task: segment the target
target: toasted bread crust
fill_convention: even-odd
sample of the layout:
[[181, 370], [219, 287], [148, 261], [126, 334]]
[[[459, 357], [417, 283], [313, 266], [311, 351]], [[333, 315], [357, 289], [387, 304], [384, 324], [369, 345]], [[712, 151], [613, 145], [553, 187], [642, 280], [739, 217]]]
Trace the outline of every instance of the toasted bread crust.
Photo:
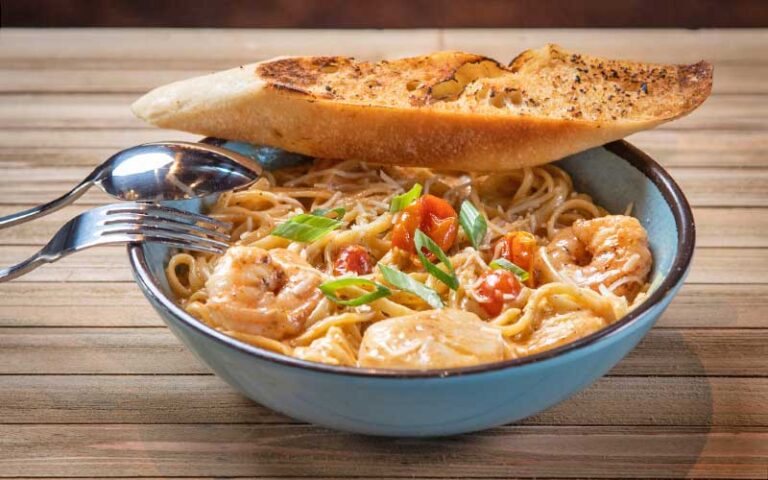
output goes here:
[[374, 63], [358, 62], [346, 57], [295, 57], [281, 58], [175, 83], [152, 91], [133, 104], [135, 114], [155, 125], [207, 135], [271, 145], [316, 157], [357, 159], [373, 162], [467, 170], [501, 170], [544, 163], [643, 130], [688, 113], [704, 101], [711, 91], [712, 67], [704, 62], [687, 66], [653, 65], [602, 59], [569, 53], [551, 45], [522, 53], [506, 67], [487, 57], [460, 52], [439, 52], [428, 56]]

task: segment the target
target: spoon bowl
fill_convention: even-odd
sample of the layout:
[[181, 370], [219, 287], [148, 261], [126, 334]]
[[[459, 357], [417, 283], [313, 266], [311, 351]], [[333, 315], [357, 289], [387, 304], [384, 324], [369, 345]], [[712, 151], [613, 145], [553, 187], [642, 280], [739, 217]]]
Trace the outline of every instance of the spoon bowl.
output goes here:
[[210, 145], [182, 142], [155, 142], [141, 145], [119, 152], [111, 157], [94, 172], [96, 176], [93, 181], [107, 193], [122, 200], [131, 201], [151, 201], [191, 199], [244, 187], [254, 182], [261, 175], [261, 167], [258, 163], [234, 152]]

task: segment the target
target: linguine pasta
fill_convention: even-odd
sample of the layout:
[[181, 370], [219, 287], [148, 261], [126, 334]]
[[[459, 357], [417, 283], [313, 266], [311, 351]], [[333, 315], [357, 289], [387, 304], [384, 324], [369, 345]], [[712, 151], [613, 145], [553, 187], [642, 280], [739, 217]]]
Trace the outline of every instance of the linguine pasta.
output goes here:
[[[587, 195], [575, 192], [569, 175], [553, 165], [490, 174], [441, 172], [425, 169], [370, 165], [355, 161], [315, 160], [313, 164], [266, 173], [251, 189], [223, 194], [208, 215], [232, 223], [232, 247], [223, 255], [181, 252], [173, 255], [166, 269], [169, 284], [185, 310], [201, 321], [244, 342], [283, 354], [329, 364], [378, 368], [448, 368], [515, 358], [554, 348], [594, 332], [616, 321], [643, 298], [652, 262], [645, 231], [632, 216], [610, 215]], [[291, 235], [322, 235], [298, 240]]]

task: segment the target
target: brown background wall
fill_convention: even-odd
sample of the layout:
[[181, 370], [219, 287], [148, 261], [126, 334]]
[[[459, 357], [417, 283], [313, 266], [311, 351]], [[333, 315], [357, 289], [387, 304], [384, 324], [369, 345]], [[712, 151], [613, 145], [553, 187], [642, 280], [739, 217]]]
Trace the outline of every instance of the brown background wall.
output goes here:
[[34, 27], [290, 27], [314, 28], [329, 27], [355, 28], [477, 27], [763, 27], [768, 26], [768, 0], [468, 0], [187, 0], [2, 0], [0, 4], [0, 22], [3, 26]]

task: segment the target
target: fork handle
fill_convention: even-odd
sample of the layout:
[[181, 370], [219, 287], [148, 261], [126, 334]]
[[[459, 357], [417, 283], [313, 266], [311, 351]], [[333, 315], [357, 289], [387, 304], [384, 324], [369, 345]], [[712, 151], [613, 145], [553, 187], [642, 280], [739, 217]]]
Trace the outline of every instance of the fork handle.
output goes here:
[[70, 204], [85, 193], [92, 184], [90, 176], [67, 193], [56, 199], [42, 205], [0, 218], [0, 229], [9, 227], [30, 221], [58, 210]]
[[27, 259], [11, 267], [0, 269], [0, 283], [11, 280], [23, 275], [45, 263], [49, 263], [51, 260], [44, 255], [42, 250]]

